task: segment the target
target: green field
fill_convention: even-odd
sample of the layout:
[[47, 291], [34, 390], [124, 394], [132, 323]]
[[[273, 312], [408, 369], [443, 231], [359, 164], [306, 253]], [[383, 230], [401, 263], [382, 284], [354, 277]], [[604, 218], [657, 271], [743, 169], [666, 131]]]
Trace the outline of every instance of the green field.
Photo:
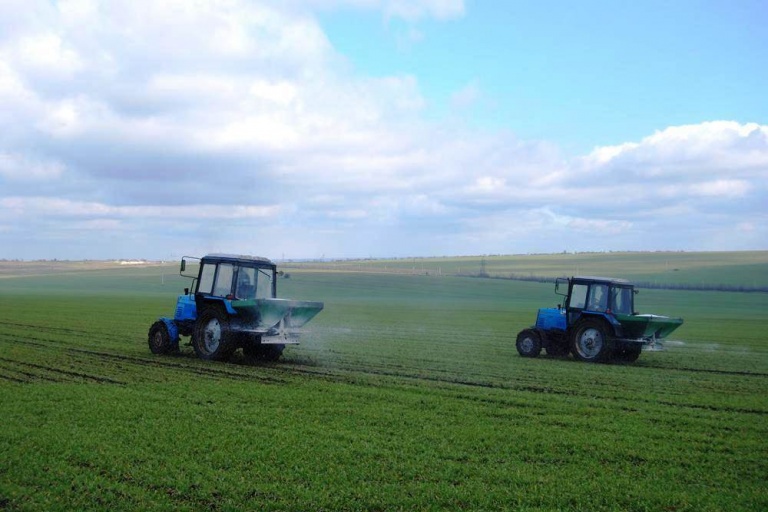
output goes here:
[[350, 260], [344, 261], [291, 263], [287, 266], [315, 269], [374, 272], [397, 272], [413, 274], [448, 275], [475, 275], [483, 273], [493, 277], [528, 276], [557, 277], [579, 275], [599, 275], [620, 276], [638, 282], [716, 287], [721, 285], [768, 288], [768, 251], [721, 252], [699, 253], [677, 252], [613, 253], [572, 253], [537, 255], [495, 256], [491, 255], [453, 258], [403, 258], [391, 260]]
[[[448, 276], [290, 269], [290, 278], [279, 281], [280, 297], [325, 301], [325, 310], [307, 326], [302, 345], [286, 349], [282, 363], [249, 365], [237, 354], [229, 364], [198, 361], [187, 345], [178, 356], [153, 356], [147, 348], [146, 331], [158, 316], [172, 316], [176, 296], [189, 282], [178, 277], [175, 265], [128, 268], [111, 265], [64, 264], [17, 271], [7, 262], [0, 277], [0, 510], [635, 510], [639, 511], [768, 510], [768, 316], [768, 293], [749, 293], [642, 290], [636, 299], [639, 311], [685, 317], [685, 323], [660, 352], [645, 352], [634, 365], [584, 364], [568, 359], [521, 359], [514, 348], [515, 333], [534, 322], [536, 308], [558, 304], [551, 284]], [[739, 274], [760, 283], [768, 281], [765, 253], [733, 253], [732, 265], [706, 254], [673, 263], [677, 275], [739, 283]], [[666, 266], [642, 256], [618, 254], [578, 273], [610, 274], [619, 277], [666, 276]], [[519, 263], [512, 258], [494, 263], [508, 268]], [[540, 268], [550, 266], [550, 257], [540, 256]], [[555, 275], [572, 273], [570, 268], [551, 269]]]

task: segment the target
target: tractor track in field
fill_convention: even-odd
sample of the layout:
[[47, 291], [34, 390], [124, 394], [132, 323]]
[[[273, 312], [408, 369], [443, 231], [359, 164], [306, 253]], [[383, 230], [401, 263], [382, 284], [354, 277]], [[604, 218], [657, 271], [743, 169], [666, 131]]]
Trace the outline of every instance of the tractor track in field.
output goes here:
[[32, 373], [28, 371], [20, 370], [19, 367], [27, 369], [38, 370], [56, 375], [60, 375], [71, 378], [66, 380], [87, 380], [102, 384], [106, 383], [123, 385], [126, 383], [104, 376], [96, 375], [70, 370], [65, 370], [61, 368], [0, 357], [0, 365], [7, 370], [11, 370], [31, 378], [53, 381], [54, 382], [62, 382], [62, 379], [57, 379], [50, 377], [44, 373]]
[[[200, 360], [182, 355], [169, 357], [151, 356], [137, 356], [113, 353], [105, 351], [65, 346], [55, 346], [50, 343], [42, 343], [37, 340], [20, 340], [16, 339], [11, 342], [42, 349], [73, 355], [82, 355], [99, 360], [111, 363], [126, 363], [138, 368], [149, 367], [174, 370], [210, 378], [238, 380], [257, 381], [267, 383], [278, 383], [283, 381], [273, 377], [236, 371], [231, 368], [238, 368], [238, 365], [215, 365], [207, 366]], [[35, 364], [0, 357], [0, 362], [15, 362], [21, 365], [36, 366]], [[81, 374], [68, 370], [60, 370], [60, 373], [68, 373], [86, 378], [89, 374]], [[42, 365], [36, 365], [40, 368], [48, 368], [55, 372], [55, 368]], [[132, 376], [141, 376], [141, 373], [129, 372]], [[121, 381], [114, 381], [121, 384], [126, 384]], [[114, 366], [113, 370], [120, 370]], [[186, 362], [195, 362], [187, 365]]]
[[[169, 357], [180, 362], [168, 362], [169, 356], [146, 357], [125, 355], [92, 350], [71, 348], [67, 352], [84, 354], [106, 360], [125, 362], [139, 366], [151, 366], [161, 368], [168, 368], [197, 374], [209, 377], [276, 383], [283, 382], [282, 380], [253, 374], [233, 371], [228, 368], [236, 365], [225, 363], [219, 365], [227, 367], [218, 368], [219, 364], [210, 366], [204, 366], [202, 362], [195, 358], [188, 357], [183, 355]], [[200, 365], [193, 365], [183, 364], [185, 360], [200, 362]]]
[[[113, 340], [122, 338], [117, 336], [97, 333], [87, 330], [73, 329], [56, 327], [10, 323], [0, 323], [0, 327], [5, 327], [9, 326], [19, 328], [24, 328], [25, 330], [19, 333], [8, 332], [6, 331], [0, 332], [0, 340], [5, 339], [16, 343], [25, 342], [29, 343], [36, 342], [41, 346], [49, 346], [52, 342], [61, 346], [72, 345], [72, 338], [79, 340]], [[23, 335], [23, 340], [19, 339]]]
[[[675, 402], [667, 400], [658, 400], [647, 398], [633, 398], [628, 401], [619, 397], [607, 395], [598, 395], [589, 392], [572, 389], [560, 389], [549, 386], [526, 384], [480, 382], [464, 379], [457, 379], [434, 376], [417, 375], [401, 372], [368, 368], [364, 370], [339, 368], [329, 368], [325, 371], [319, 370], [312, 370], [295, 366], [290, 366], [283, 369], [292, 373], [333, 378], [349, 379], [355, 376], [365, 375], [405, 379], [416, 382], [423, 381], [438, 384], [462, 386], [478, 388], [527, 392], [542, 395], [551, 395], [568, 396], [578, 398], [603, 400], [612, 402], [626, 401], [633, 406], [640, 403], [652, 406], [665, 406], [683, 409], [718, 411], [723, 411], [764, 416], [768, 416], [768, 410], [723, 406], [717, 406]], [[479, 400], [476, 396], [472, 400]]]
[[752, 377], [768, 377], [768, 373], [730, 370], [719, 370], [704, 368], [678, 367], [654, 366], [645, 366], [637, 365], [638, 368], [646, 368], [656, 370], [675, 371], [684, 372], [701, 373], [719, 375], [745, 376]]
[[0, 327], [11, 327], [24, 328], [40, 332], [56, 332], [65, 334], [93, 335], [92, 331], [47, 325], [29, 324], [10, 322], [0, 322]]

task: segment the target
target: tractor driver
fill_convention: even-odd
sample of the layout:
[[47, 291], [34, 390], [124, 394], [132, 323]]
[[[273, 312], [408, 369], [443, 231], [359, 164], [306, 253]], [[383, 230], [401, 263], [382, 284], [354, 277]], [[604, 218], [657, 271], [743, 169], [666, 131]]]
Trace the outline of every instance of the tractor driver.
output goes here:
[[593, 285], [592, 287], [589, 306], [588, 310], [597, 311], [605, 311], [607, 307], [607, 300], [608, 296], [607, 289], [607, 285]]
[[251, 276], [248, 274], [253, 272], [253, 269], [244, 268], [240, 268], [238, 275], [238, 282], [236, 292], [237, 299], [253, 299], [255, 296], [255, 287], [252, 283]]

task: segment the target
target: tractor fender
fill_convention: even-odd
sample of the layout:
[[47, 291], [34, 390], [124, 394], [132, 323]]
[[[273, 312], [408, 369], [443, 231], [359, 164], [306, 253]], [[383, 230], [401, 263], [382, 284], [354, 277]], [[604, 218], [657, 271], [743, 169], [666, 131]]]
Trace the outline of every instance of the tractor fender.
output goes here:
[[179, 331], [176, 322], [172, 319], [163, 317], [158, 320], [164, 323], [168, 332], [171, 343], [178, 349], [179, 337]]
[[[228, 315], [233, 315], [233, 316], [237, 314], [236, 310], [232, 306], [230, 300], [224, 298], [216, 297], [205, 297], [203, 301], [202, 300], [202, 305], [206, 306], [215, 305], [219, 305], [225, 310]], [[198, 307], [198, 314], [201, 313], [204, 308]]]
[[613, 334], [614, 337], [621, 338], [623, 334], [622, 327], [620, 323], [613, 315], [604, 313], [596, 312], [583, 312], [579, 319], [579, 321], [586, 319], [601, 319], [612, 328]]
[[530, 329], [539, 335], [540, 339], [542, 343], [542, 347], [547, 347], [549, 344], [549, 338], [546, 330], [542, 328], [539, 328], [535, 326], [534, 326], [530, 328]]

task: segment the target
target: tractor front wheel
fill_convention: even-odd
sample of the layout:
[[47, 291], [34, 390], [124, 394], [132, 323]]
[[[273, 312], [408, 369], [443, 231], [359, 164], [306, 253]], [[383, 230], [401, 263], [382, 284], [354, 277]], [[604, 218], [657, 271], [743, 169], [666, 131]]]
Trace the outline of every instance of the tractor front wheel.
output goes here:
[[608, 360], [611, 354], [612, 342], [609, 332], [604, 322], [593, 319], [587, 319], [578, 323], [573, 333], [571, 347], [574, 357], [579, 360], [587, 362], [600, 362]]
[[229, 358], [236, 347], [234, 347], [228, 319], [218, 308], [210, 307], [203, 311], [197, 320], [192, 338], [192, 344], [196, 353], [201, 359], [210, 360], [223, 360]]
[[168, 331], [167, 327], [163, 321], [156, 321], [150, 328], [148, 334], [148, 342], [150, 350], [153, 354], [163, 355], [172, 352], [174, 347]]
[[519, 353], [523, 357], [538, 357], [542, 349], [541, 337], [533, 329], [525, 329], [518, 334], [516, 342], [516, 347]]

